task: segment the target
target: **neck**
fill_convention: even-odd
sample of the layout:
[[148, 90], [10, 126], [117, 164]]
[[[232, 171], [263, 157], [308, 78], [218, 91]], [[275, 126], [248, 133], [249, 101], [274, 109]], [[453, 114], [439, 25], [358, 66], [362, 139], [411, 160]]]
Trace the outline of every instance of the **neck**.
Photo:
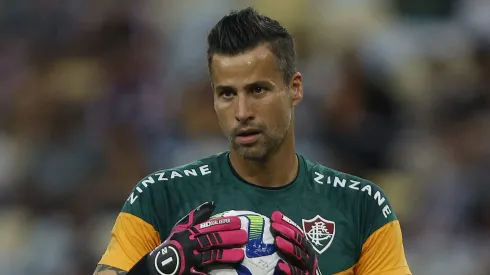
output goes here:
[[237, 174], [245, 180], [253, 184], [264, 187], [280, 187], [289, 184], [297, 177], [299, 165], [294, 143], [294, 136], [289, 132], [286, 138], [277, 151], [267, 157], [266, 161], [257, 161], [244, 159], [233, 150], [230, 150], [230, 162]]

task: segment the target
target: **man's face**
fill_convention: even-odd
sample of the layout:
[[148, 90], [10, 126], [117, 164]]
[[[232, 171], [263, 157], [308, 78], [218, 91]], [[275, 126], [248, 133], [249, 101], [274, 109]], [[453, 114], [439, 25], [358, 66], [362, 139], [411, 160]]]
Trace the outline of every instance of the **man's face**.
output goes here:
[[246, 159], [259, 161], [265, 159], [281, 145], [291, 128], [293, 108], [302, 98], [301, 76], [298, 72], [291, 78], [291, 85], [285, 85], [282, 72], [278, 70], [275, 55], [265, 46], [259, 46], [252, 50], [236, 56], [214, 55], [211, 65], [214, 94], [214, 106], [221, 128], [230, 141], [232, 150], [235, 150], [238, 154]]

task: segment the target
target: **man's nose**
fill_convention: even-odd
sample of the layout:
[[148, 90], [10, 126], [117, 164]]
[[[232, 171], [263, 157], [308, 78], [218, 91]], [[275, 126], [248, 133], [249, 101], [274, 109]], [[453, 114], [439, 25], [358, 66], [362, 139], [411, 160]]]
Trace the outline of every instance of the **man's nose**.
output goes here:
[[235, 117], [237, 121], [244, 122], [250, 120], [254, 118], [254, 115], [252, 109], [250, 105], [250, 102], [245, 95], [239, 94], [236, 99], [235, 113]]

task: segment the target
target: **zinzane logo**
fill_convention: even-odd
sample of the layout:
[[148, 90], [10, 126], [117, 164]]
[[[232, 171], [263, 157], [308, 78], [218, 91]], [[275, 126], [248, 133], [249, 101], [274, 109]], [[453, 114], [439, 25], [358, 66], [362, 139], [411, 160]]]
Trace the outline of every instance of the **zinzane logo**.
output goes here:
[[230, 218], [223, 218], [221, 219], [217, 219], [208, 221], [200, 224], [199, 227], [201, 229], [202, 229], [217, 225], [226, 224], [231, 222]]
[[327, 250], [332, 243], [335, 235], [335, 222], [327, 220], [318, 215], [317, 214], [314, 218], [306, 220], [307, 219], [302, 219], [303, 228], [308, 240], [312, 243], [313, 247], [317, 253], [321, 254]]

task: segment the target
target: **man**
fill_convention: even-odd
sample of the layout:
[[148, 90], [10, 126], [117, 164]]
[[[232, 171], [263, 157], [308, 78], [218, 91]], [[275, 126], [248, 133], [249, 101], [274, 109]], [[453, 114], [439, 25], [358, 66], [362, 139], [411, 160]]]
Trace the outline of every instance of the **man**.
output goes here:
[[[198, 268], [204, 266], [204, 258], [224, 262], [239, 262], [244, 256], [235, 250], [244, 242], [242, 232], [232, 225], [201, 232], [211, 224], [234, 222], [222, 220], [204, 223], [212, 214], [229, 210], [248, 210], [271, 216], [276, 247], [286, 257], [276, 268], [278, 274], [319, 274], [317, 265], [323, 274], [348, 275], [411, 275], [405, 258], [400, 225], [387, 198], [379, 187], [369, 181], [315, 164], [295, 152], [293, 109], [303, 98], [302, 77], [295, 69], [295, 51], [292, 36], [276, 21], [258, 14], [251, 7], [230, 14], [221, 19], [208, 35], [208, 63], [214, 95], [214, 106], [221, 128], [230, 141], [230, 151], [216, 155], [179, 167], [153, 173], [138, 183], [129, 197], [115, 223], [110, 243], [94, 274], [101, 275], [132, 274], [206, 274]], [[205, 240], [213, 240], [212, 245], [225, 245], [214, 250], [217, 254], [200, 255], [206, 245], [189, 242], [199, 238], [200, 234], [218, 234], [212, 236], [206, 235]], [[168, 271], [152, 270], [152, 261], [162, 269], [175, 258], [181, 259], [182, 268]], [[157, 258], [171, 250], [180, 250], [167, 259]], [[226, 230], [234, 232], [236, 238], [225, 238]], [[215, 201], [213, 205], [205, 204], [192, 211], [198, 205], [207, 201]], [[226, 246], [225, 242], [231, 239], [235, 242]], [[179, 222], [180, 218], [190, 211], [189, 215]], [[197, 265], [185, 267], [191, 262]], [[142, 259], [149, 258], [147, 265]]]

